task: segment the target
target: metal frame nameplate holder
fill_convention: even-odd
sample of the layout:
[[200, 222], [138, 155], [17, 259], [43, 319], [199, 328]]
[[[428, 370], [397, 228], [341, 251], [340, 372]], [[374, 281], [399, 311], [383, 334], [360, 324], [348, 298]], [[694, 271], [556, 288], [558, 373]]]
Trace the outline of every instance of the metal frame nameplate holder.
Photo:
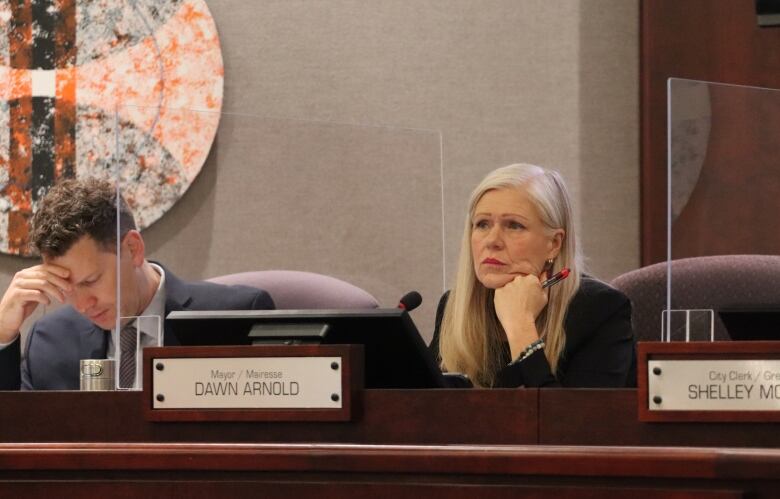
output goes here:
[[780, 342], [748, 341], [744, 342], [639, 342], [638, 347], [638, 414], [641, 421], [655, 422], [674, 421], [780, 421]]
[[144, 388], [147, 419], [163, 421], [211, 420], [344, 421], [351, 419], [351, 409], [354, 392], [362, 386], [362, 347], [353, 345], [264, 345], [232, 347], [169, 347], [144, 349]]

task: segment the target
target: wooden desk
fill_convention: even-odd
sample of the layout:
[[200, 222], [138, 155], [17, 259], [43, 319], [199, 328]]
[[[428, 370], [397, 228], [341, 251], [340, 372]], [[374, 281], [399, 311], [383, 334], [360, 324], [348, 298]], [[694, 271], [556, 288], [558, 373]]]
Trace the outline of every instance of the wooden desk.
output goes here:
[[158, 423], [144, 421], [141, 392], [86, 393], [74, 392], [0, 393], [0, 446], [0, 492], [29, 497], [108, 494], [113, 496], [178, 495], [185, 497], [245, 496], [284, 497], [548, 497], [742, 497], [747, 491], [760, 498], [780, 495], [780, 449], [780, 436], [775, 424], [744, 424], [638, 423], [634, 390], [546, 390], [514, 390], [364, 391], [357, 419], [346, 423]]
[[1, 491], [27, 497], [106, 494], [112, 498], [148, 494], [188, 497], [368, 497], [520, 497], [701, 497], [740, 498], [746, 490], [759, 496], [772, 497], [779, 485], [780, 451], [694, 448], [519, 446], [409, 446], [309, 444], [10, 444], [0, 445]]

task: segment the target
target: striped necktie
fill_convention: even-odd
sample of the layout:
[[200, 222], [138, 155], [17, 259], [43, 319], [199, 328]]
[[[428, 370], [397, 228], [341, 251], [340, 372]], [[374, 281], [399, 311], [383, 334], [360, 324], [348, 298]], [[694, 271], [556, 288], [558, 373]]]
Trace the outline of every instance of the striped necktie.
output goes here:
[[132, 321], [121, 329], [120, 338], [121, 357], [120, 358], [120, 388], [125, 388], [129, 389], [134, 387], [136, 375], [136, 360], [137, 340], [136, 321]]

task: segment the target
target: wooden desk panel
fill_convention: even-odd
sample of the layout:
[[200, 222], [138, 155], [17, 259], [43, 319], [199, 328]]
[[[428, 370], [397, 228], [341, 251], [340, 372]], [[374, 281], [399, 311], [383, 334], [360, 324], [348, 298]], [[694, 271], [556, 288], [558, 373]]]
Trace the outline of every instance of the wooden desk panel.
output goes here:
[[355, 419], [350, 422], [305, 423], [247, 422], [208, 422], [170, 423], [145, 421], [141, 392], [0, 392], [0, 442], [319, 442], [444, 444], [454, 442], [468, 444], [535, 444], [538, 440], [537, 424], [538, 391], [532, 390], [366, 390], [355, 403]]
[[698, 423], [676, 422], [651, 423], [638, 421], [636, 397], [636, 389], [613, 390], [586, 389], [546, 389], [539, 391], [539, 435], [541, 444], [570, 445], [621, 445], [644, 446], [780, 447], [780, 434], [777, 423]]
[[[326, 476], [315, 482], [303, 481], [290, 478], [281, 481], [252, 479], [230, 480], [149, 480], [125, 479], [74, 481], [0, 482], [0, 486], [7, 497], [18, 497], [50, 499], [54, 497], [81, 497], [93, 499], [97, 497], [185, 497], [189, 499], [237, 498], [289, 499], [293, 498], [330, 499], [368, 498], [375, 499], [429, 498], [442, 499], [514, 499], [519, 498], [588, 499], [734, 499], [746, 497], [741, 490], [706, 488], [699, 489], [652, 487], [637, 488], [603, 484], [578, 486], [555, 484], [489, 484], [485, 486], [458, 483], [386, 482], [369, 482], [362, 480], [334, 482]], [[751, 497], [773, 497], [770, 492]]]
[[780, 492], [780, 450], [759, 447], [780, 447], [775, 424], [717, 423], [644, 423], [638, 422], [635, 390], [533, 390], [371, 390], [362, 392], [355, 420], [347, 423], [279, 423], [247, 422], [164, 423], [145, 420], [141, 392], [70, 392], [0, 393], [0, 443], [0, 476], [0, 495], [33, 497], [90, 496], [109, 492], [112, 496], [175, 495], [190, 497], [367, 497], [553, 497], [557, 499], [595, 497], [721, 497], [776, 497]]
[[[521, 495], [540, 497], [700, 497], [737, 498], [748, 492], [758, 497], [770, 496], [780, 483], [780, 450], [765, 450], [746, 453], [738, 449], [532, 446], [416, 446], [301, 444], [10, 444], [0, 445], [0, 479], [4, 491], [12, 490], [31, 496], [63, 492], [62, 485], [66, 480], [76, 494], [93, 494], [101, 491], [132, 495], [175, 491], [203, 497], [204, 493], [248, 495], [266, 493], [273, 497], [363, 497], [367, 494], [378, 497], [507, 497]], [[746, 479], [739, 470], [753, 468], [757, 462], [763, 464]]]
[[780, 447], [780, 433], [774, 423], [645, 423], [637, 421], [636, 390], [592, 390], [545, 389], [535, 390], [366, 390], [358, 403], [355, 420], [347, 423], [263, 423], [241, 422], [207, 423], [163, 423], [145, 421], [140, 392], [0, 392], [0, 442], [321, 442], [403, 444], [504, 444], [672, 446]]

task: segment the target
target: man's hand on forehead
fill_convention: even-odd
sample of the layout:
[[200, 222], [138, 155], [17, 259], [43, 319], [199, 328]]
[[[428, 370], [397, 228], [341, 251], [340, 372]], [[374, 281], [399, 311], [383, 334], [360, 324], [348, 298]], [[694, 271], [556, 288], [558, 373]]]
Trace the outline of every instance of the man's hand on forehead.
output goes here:
[[22, 324], [40, 304], [49, 305], [54, 300], [64, 303], [68, 294], [72, 291], [73, 285], [69, 282], [70, 270], [55, 264], [44, 262], [45, 263], [24, 269], [15, 274], [8, 288], [0, 301], [0, 342], [6, 343], [15, 339]]

